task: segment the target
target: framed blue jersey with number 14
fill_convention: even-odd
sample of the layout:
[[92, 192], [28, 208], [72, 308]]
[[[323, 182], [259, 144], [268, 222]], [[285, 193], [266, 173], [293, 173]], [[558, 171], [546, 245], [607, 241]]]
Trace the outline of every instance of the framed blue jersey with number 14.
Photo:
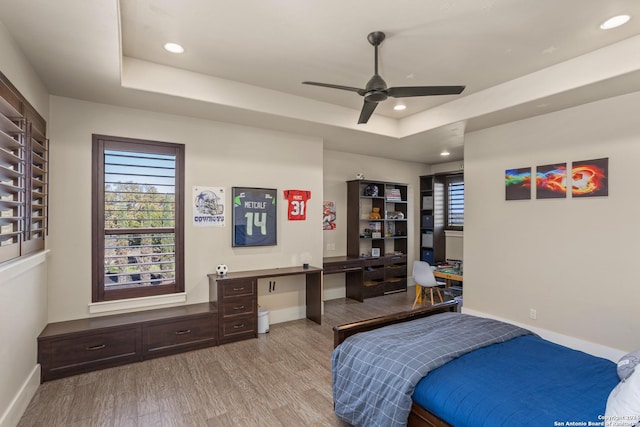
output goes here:
[[277, 244], [277, 190], [273, 189], [238, 187], [232, 187], [233, 210], [232, 217], [233, 229], [232, 244], [233, 247], [251, 246], [268, 246]]

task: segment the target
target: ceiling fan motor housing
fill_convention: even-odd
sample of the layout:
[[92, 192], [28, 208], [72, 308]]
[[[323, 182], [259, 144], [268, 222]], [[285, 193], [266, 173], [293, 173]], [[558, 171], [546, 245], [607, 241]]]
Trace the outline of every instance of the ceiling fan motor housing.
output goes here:
[[387, 91], [386, 93], [387, 87], [386, 83], [379, 74], [374, 74], [367, 84], [366, 84], [364, 97], [367, 102], [378, 102], [386, 100], [388, 96]]

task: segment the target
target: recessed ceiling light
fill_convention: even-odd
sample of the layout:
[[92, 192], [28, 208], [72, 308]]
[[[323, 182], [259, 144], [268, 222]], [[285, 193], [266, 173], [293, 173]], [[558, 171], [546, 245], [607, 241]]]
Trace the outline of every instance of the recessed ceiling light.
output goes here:
[[177, 53], [182, 53], [184, 52], [184, 48], [180, 45], [176, 43], [169, 42], [164, 45], [165, 50], [170, 51], [168, 52], [179, 54]]
[[449, 156], [450, 154], [451, 153], [446, 150], [444, 150], [439, 154], [442, 156]]
[[600, 25], [600, 28], [604, 30], [611, 29], [618, 27], [626, 23], [630, 20], [630, 16], [628, 15], [619, 15], [611, 18], [607, 20]]
[[406, 109], [406, 105], [402, 104], [398, 104], [393, 107], [395, 111], [401, 111]]

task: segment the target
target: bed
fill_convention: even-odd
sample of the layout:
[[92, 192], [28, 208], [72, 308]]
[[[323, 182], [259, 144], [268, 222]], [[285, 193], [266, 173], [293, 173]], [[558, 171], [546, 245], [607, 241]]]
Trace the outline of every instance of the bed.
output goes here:
[[[334, 351], [332, 355], [332, 372], [335, 412], [341, 419], [355, 426], [428, 426], [433, 427], [534, 425], [538, 426], [605, 425], [605, 412], [608, 396], [620, 384], [616, 363], [549, 342], [525, 329], [502, 322], [457, 313], [457, 305], [452, 302], [340, 326], [334, 327]], [[629, 420], [625, 425], [635, 425]]]

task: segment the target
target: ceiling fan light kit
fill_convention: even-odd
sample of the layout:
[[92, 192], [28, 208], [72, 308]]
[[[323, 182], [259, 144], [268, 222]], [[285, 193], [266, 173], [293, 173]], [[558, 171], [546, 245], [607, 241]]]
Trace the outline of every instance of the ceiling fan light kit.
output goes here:
[[389, 97], [397, 98], [423, 96], [446, 95], [456, 95], [462, 93], [466, 86], [419, 86], [397, 87], [388, 87], [385, 81], [378, 73], [378, 47], [385, 39], [385, 33], [380, 31], [376, 31], [371, 33], [366, 37], [370, 44], [374, 46], [374, 74], [367, 83], [364, 89], [347, 86], [308, 81], [302, 82], [304, 84], [324, 87], [355, 92], [364, 97], [364, 103], [359, 117], [358, 124], [366, 124], [379, 103], [385, 100]]

